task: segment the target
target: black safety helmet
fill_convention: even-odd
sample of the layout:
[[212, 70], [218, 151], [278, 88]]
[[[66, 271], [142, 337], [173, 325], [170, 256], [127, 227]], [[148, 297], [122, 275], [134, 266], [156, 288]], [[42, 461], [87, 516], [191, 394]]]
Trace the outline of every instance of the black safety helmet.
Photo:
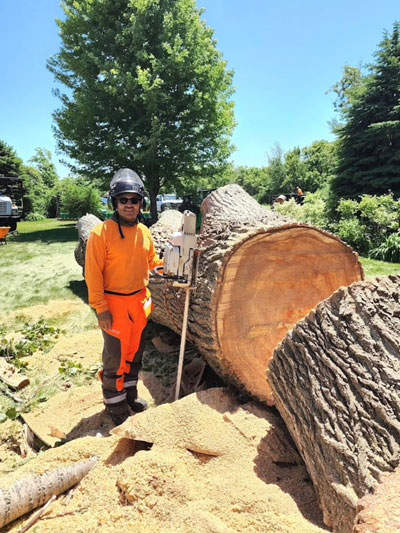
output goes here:
[[111, 198], [114, 198], [121, 194], [126, 193], [135, 193], [139, 195], [143, 198], [145, 194], [144, 185], [138, 174], [132, 170], [127, 168], [124, 168], [117, 171], [114, 175], [111, 181], [110, 186], [110, 194]]

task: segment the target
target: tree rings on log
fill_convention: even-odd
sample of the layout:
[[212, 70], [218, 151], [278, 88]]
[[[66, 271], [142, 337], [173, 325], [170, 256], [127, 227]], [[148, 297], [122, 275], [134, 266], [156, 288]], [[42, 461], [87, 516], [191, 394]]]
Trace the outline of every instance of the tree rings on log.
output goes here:
[[[188, 321], [188, 339], [195, 344], [214, 370], [225, 380], [269, 405], [274, 403], [272, 392], [265, 378], [266, 370], [274, 348], [289, 330], [316, 305], [339, 287], [363, 279], [362, 267], [352, 249], [335, 236], [312, 226], [296, 223], [272, 210], [264, 209], [238, 185], [228, 185], [215, 191], [206, 198], [201, 206], [203, 220], [198, 242], [201, 251], [197, 289], [192, 293]], [[152, 318], [180, 333], [183, 315], [184, 293], [165, 281], [151, 280], [150, 285], [155, 306]], [[162, 234], [163, 218], [151, 228], [156, 247], [161, 252], [156, 234]]]

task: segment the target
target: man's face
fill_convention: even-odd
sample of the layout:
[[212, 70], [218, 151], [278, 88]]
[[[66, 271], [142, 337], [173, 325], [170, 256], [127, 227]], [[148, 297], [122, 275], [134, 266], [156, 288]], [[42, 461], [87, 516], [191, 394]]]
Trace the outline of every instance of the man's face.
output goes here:
[[[116, 197], [117, 203], [117, 211], [120, 217], [128, 222], [134, 222], [137, 217], [142, 203], [140, 196], [134, 193], [124, 193]], [[131, 202], [131, 198], [139, 200], [137, 203], [133, 204]], [[129, 200], [125, 203], [121, 203], [127, 199]]]

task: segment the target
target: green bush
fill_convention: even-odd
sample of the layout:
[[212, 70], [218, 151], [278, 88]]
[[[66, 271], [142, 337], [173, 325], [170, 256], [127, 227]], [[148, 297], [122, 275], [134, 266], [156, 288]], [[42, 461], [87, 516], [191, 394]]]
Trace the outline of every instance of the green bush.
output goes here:
[[39, 212], [31, 212], [26, 216], [25, 220], [30, 221], [36, 221], [45, 220], [46, 217], [41, 213]]
[[92, 186], [76, 183], [71, 180], [62, 188], [61, 195], [61, 211], [68, 213], [70, 218], [79, 218], [89, 213], [98, 216], [100, 215], [100, 192]]
[[[360, 201], [344, 199], [341, 200], [336, 210], [340, 217], [339, 221], [333, 226], [336, 233], [345, 241], [356, 249], [360, 254], [367, 255], [371, 255], [372, 251], [382, 257], [395, 256], [395, 252], [388, 251], [396, 248], [397, 238], [388, 239], [399, 229], [400, 204], [400, 200], [395, 200], [393, 194], [381, 195], [383, 196], [367, 195], [362, 195]], [[386, 259], [392, 262], [393, 259]]]
[[370, 251], [370, 256], [371, 258], [385, 261], [389, 262], [398, 263], [400, 262], [400, 233], [398, 232], [390, 235], [377, 247]]
[[318, 193], [308, 193], [305, 198], [303, 205], [298, 204], [293, 198], [281, 204], [275, 204], [274, 209], [281, 214], [292, 218], [297, 221], [307, 223], [323, 229], [329, 229], [329, 220], [327, 216], [327, 211], [325, 202]]
[[355, 218], [344, 218], [340, 220], [335, 229], [338, 236], [345, 242], [351, 246], [361, 254], [365, 256], [368, 252], [370, 247], [370, 242], [366, 230], [366, 226], [361, 223], [361, 221], [354, 217]]
[[282, 215], [290, 217], [299, 222], [303, 222], [303, 209], [301, 205], [296, 203], [296, 201], [292, 198], [286, 201], [281, 204], [277, 203], [274, 204], [274, 210], [278, 212]]

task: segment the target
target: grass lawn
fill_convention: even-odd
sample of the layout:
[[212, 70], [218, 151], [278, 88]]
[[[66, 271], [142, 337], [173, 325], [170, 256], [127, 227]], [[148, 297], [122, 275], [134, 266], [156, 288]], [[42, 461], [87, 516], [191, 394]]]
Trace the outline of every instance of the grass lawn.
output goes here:
[[366, 278], [371, 277], [378, 276], [382, 276], [392, 274], [400, 274], [400, 263], [390, 263], [371, 259], [360, 257], [360, 261], [362, 264]]
[[[87, 302], [87, 289], [82, 276], [82, 272], [74, 257], [74, 249], [78, 240], [78, 236], [75, 222], [52, 219], [47, 219], [42, 221], [30, 222], [21, 222], [18, 226], [18, 234], [7, 237], [7, 244], [0, 246], [0, 269], [1, 311], [5, 312], [38, 304], [45, 304], [52, 300], [72, 299], [80, 298]], [[360, 259], [367, 277], [390, 274], [400, 273], [400, 264], [393, 264], [364, 258]]]
[[7, 243], [0, 246], [0, 268], [1, 312], [6, 313], [13, 310], [40, 304], [46, 304], [51, 300], [66, 300], [81, 299], [87, 302], [87, 290], [82, 275], [82, 269], [75, 261], [74, 252], [78, 239], [78, 235], [75, 222], [52, 219], [47, 219], [42, 221], [28, 222], [21, 222], [18, 226], [18, 234], [7, 237]]

